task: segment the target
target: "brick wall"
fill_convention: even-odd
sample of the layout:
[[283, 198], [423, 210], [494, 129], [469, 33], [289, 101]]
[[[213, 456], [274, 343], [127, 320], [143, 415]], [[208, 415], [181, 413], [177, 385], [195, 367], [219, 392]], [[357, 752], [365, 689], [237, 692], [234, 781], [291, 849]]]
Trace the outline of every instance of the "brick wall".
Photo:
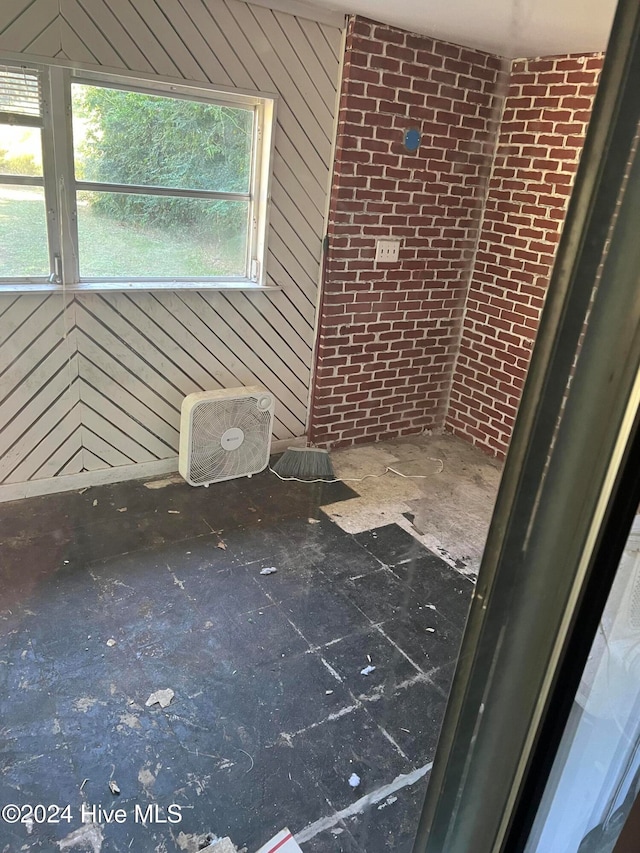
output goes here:
[[[495, 94], [501, 63], [496, 57], [356, 18], [349, 24], [328, 229], [329, 242], [319, 326], [316, 373], [308, 433], [314, 443], [334, 446], [442, 428], [455, 358], [489, 163], [495, 139], [497, 101]], [[375, 264], [375, 237], [401, 237], [399, 264]], [[402, 146], [403, 133], [412, 126], [420, 129], [424, 137], [418, 153], [407, 153]]]
[[591, 55], [514, 61], [512, 70], [476, 260], [468, 296], [458, 360], [454, 374], [446, 422], [446, 428], [500, 457], [505, 456], [516, 414], [556, 250], [589, 119], [603, 57]]

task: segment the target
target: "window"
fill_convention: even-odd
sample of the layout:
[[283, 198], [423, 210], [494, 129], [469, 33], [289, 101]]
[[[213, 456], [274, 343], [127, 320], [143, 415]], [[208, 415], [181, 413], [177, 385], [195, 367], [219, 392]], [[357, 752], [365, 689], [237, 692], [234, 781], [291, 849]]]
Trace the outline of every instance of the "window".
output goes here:
[[27, 277], [44, 278], [50, 276], [52, 256], [48, 252], [47, 227], [47, 209], [45, 198], [42, 149], [43, 109], [39, 74], [32, 70], [0, 68], [0, 277], [19, 279]]
[[0, 65], [0, 289], [11, 289], [11, 285], [107, 289], [241, 286], [264, 286], [264, 258], [274, 98], [121, 78], [57, 67], [28, 67]]

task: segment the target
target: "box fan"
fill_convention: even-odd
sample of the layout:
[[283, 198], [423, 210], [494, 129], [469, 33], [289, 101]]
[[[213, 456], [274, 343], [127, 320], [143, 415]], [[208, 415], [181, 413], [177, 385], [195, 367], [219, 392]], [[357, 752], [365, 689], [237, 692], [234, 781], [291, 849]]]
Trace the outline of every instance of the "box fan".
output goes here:
[[181, 412], [179, 459], [179, 472], [188, 483], [194, 486], [204, 485], [255, 474], [265, 469], [269, 459], [275, 401], [273, 395], [258, 387], [253, 386], [190, 394], [183, 400]]

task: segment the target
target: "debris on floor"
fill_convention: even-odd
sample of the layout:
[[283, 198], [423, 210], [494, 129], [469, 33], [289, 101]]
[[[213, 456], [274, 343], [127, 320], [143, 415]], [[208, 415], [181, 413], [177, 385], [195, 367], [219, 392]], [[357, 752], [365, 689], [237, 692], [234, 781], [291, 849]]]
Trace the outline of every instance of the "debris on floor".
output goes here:
[[[210, 494], [181, 484], [151, 494], [139, 481], [91, 488], [95, 497], [60, 494], [42, 519], [37, 498], [16, 508], [31, 524], [10, 555], [16, 566], [11, 619], [0, 619], [0, 645], [9, 649], [19, 684], [36, 684], [56, 694], [57, 722], [39, 690], [0, 691], [0, 718], [8, 706], [12, 720], [27, 707], [35, 748], [50, 744], [52, 762], [23, 764], [21, 783], [35, 785], [52, 802], [59, 772], [69, 777], [76, 801], [99, 802], [108, 811], [133, 804], [181, 802], [190, 790], [188, 826], [154, 825], [152, 850], [239, 853], [223, 839], [201, 836], [210, 829], [255, 853], [280, 825], [294, 825], [297, 844], [307, 850], [307, 828], [353, 807], [358, 809], [336, 842], [329, 824], [322, 830], [327, 850], [362, 849], [360, 825], [381, 801], [366, 796], [370, 787], [405, 775], [406, 766], [422, 766], [431, 759], [435, 727], [442, 712], [472, 585], [396, 523], [350, 535], [333, 522], [315, 503], [333, 498], [338, 511], [357, 499], [347, 486], [309, 488], [309, 502], [291, 488], [282, 488], [274, 502], [270, 484], [256, 479], [217, 485]], [[102, 826], [104, 840], [95, 846], [93, 835], [70, 838], [62, 853], [106, 853], [109, 848], [142, 853], [149, 835], [131, 821], [127, 827]], [[287, 746], [294, 770], [284, 773], [287, 791], [278, 801], [275, 823], [273, 798], [264, 796], [264, 784]], [[386, 850], [400, 849], [408, 820], [398, 803], [384, 810]], [[84, 602], [76, 632], [59, 632], [70, 600]], [[69, 525], [84, 532], [93, 498], [100, 503], [90, 515], [100, 535], [70, 541]], [[96, 748], [96, 720], [106, 712], [110, 721], [104, 750]], [[130, 505], [145, 524], [130, 519], [123, 532], [117, 509]], [[54, 547], [42, 548], [42, 521], [51, 522]], [[175, 840], [180, 829], [200, 838], [181, 850]], [[31, 836], [22, 829], [22, 842], [37, 845], [43, 830], [34, 823]], [[164, 515], [179, 502], [184, 520], [168, 523]], [[61, 830], [49, 843], [51, 850], [80, 823]], [[233, 810], [233, 825], [210, 818]], [[280, 575], [255, 583], [264, 567]], [[171, 679], [176, 684], [164, 703], [158, 700]], [[426, 701], [434, 712], [426, 722], [419, 715]], [[120, 795], [110, 792], [109, 781], [123, 782]], [[417, 820], [418, 798], [412, 798], [409, 816]], [[57, 673], [78, 670], [78, 677], [60, 678]], [[252, 499], [259, 501], [256, 514], [246, 509]], [[294, 850], [285, 840], [277, 853]], [[280, 741], [282, 727], [293, 733]], [[412, 602], [398, 613], [397, 602]], [[420, 661], [430, 662], [427, 678]], [[424, 637], [431, 621], [436, 631]], [[178, 682], [169, 674], [179, 667]]]
[[145, 704], [148, 708], [158, 703], [163, 708], [168, 706], [174, 698], [175, 694], [173, 690], [169, 688], [158, 690], [151, 694]]
[[217, 545], [218, 548], [222, 550], [227, 550], [227, 546], [225, 542], [221, 540]]
[[60, 851], [74, 850], [75, 849], [87, 853], [101, 853], [104, 838], [102, 828], [98, 825], [94, 823], [87, 823], [69, 834], [57, 842]]
[[124, 507], [117, 508], [117, 512], [123, 513], [128, 511], [128, 509], [125, 505]]
[[149, 481], [143, 484], [145, 488], [153, 490], [164, 488], [173, 484], [184, 482], [183, 478], [178, 474], [174, 474], [165, 478]]
[[308, 518], [308, 523], [311, 524], [320, 524], [320, 520], [318, 519], [312, 518]]
[[113, 795], [119, 795], [121, 792], [119, 787], [116, 781], [114, 780], [110, 780], [108, 784], [110, 791]]
[[195, 834], [188, 834], [181, 831], [178, 835], [176, 839], [179, 849], [185, 851], [185, 853], [200, 853], [200, 851], [207, 851], [207, 853], [243, 853], [233, 843], [229, 837], [220, 838], [213, 833]]
[[141, 768], [138, 773], [138, 780], [147, 795], [149, 795], [149, 788], [155, 783], [156, 775], [150, 770], [148, 765]]
[[94, 507], [98, 506], [98, 500], [96, 499], [94, 499], [92, 505]]
[[364, 676], [367, 676], [374, 671], [375, 671], [376, 667], [370, 664], [369, 665], [362, 669], [360, 674]]
[[[425, 547], [441, 556], [453, 568], [468, 576], [477, 573], [482, 555], [502, 468], [500, 461], [486, 457], [475, 448], [455, 436], [445, 434], [387, 441], [335, 450], [332, 457], [338, 477], [360, 479], [369, 472], [390, 466], [404, 474], [429, 475], [424, 479], [407, 479], [390, 475], [382, 479], [367, 479], [356, 484], [357, 498], [322, 507], [323, 512], [347, 532], [354, 534], [395, 522]], [[437, 472], [446, 466], [447, 474]]]
[[249, 773], [253, 768], [255, 763], [253, 757], [243, 749], [237, 748], [239, 752], [241, 752], [245, 755], [250, 759], [251, 763], [250, 767], [245, 771], [245, 773]]
[[279, 853], [302, 853], [301, 849], [293, 837], [288, 828], [285, 828], [259, 849], [256, 853], [275, 853], [276, 850]]
[[210, 853], [239, 853], [238, 849], [227, 836], [226, 838], [219, 839], [211, 843], [208, 848], [203, 848]]
[[277, 572], [277, 568], [275, 567], [264, 567], [260, 572], [261, 575], [270, 575]]
[[381, 810], [385, 808], [390, 805], [393, 805], [399, 798], [393, 795], [390, 795], [381, 803], [377, 807], [378, 810]]

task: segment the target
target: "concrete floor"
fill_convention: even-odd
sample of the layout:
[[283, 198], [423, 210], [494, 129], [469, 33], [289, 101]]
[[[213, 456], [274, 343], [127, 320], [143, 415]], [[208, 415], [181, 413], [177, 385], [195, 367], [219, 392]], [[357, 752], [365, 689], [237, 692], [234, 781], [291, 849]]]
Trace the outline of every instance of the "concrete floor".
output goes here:
[[[357, 533], [391, 523], [399, 525], [453, 567], [466, 574], [477, 575], [502, 472], [502, 463], [489, 457], [459, 438], [445, 434], [382, 442], [334, 451], [331, 456], [337, 474], [359, 493], [358, 497], [324, 508], [325, 512], [346, 532]], [[382, 474], [388, 465], [412, 479], [406, 479], [391, 472], [359, 481], [363, 476]]]

